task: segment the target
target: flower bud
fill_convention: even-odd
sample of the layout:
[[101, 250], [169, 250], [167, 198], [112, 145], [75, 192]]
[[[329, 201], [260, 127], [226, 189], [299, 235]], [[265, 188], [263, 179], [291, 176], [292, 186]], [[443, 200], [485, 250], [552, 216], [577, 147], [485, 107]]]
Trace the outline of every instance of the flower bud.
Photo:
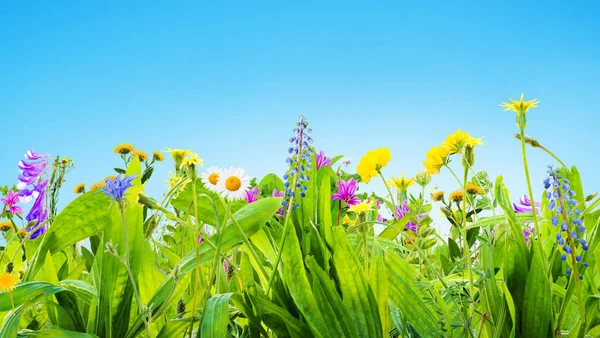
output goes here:
[[463, 156], [463, 165], [465, 169], [471, 168], [474, 164], [474, 153], [473, 148], [470, 144], [466, 144]]
[[592, 200], [596, 197], [598, 193], [597, 192], [590, 195], [588, 195], [585, 199], [586, 202], [588, 202]]

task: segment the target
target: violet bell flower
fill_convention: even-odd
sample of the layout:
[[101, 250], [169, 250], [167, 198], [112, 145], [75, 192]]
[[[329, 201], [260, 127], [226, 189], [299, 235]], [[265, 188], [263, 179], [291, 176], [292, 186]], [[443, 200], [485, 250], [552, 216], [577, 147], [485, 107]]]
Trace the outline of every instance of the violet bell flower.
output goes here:
[[[517, 213], [531, 213], [532, 211], [531, 205], [531, 201], [528, 196], [529, 195], [524, 195], [519, 198], [519, 206], [515, 203], [513, 203], [514, 212]], [[536, 214], [539, 213], [539, 208], [541, 208], [541, 203], [537, 202], [535, 204], [536, 210]]]

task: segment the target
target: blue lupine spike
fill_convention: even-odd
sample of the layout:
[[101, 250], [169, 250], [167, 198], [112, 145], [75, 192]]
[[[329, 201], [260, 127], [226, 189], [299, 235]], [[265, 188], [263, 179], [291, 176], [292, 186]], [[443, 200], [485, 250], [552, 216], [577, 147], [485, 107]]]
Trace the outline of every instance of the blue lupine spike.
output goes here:
[[567, 256], [565, 255], [567, 254], [563, 254], [562, 253], [561, 258], [562, 261], [566, 261]]
[[550, 187], [550, 179], [549, 177], [547, 178], [543, 181], [544, 185], [544, 188], [547, 189]]
[[571, 254], [572, 252], [572, 250], [569, 245], [564, 245], [563, 249], [567, 254]]
[[559, 245], [564, 245], [564, 240], [565, 239], [561, 238], [557, 241]]
[[570, 197], [571, 195], [572, 197], [576, 195], [576, 192], [572, 190], [570, 190], [569, 193]]
[[586, 251], [588, 250], [588, 246], [584, 244], [583, 243], [582, 248], [585, 252]]
[[574, 240], [577, 240], [578, 239], [578, 235], [577, 232], [573, 231], [571, 232], [571, 236], [572, 236]]
[[283, 177], [284, 180], [287, 180], [289, 178], [289, 174], [284, 174]]
[[571, 269], [569, 268], [566, 269], [566, 274], [570, 276], [571, 274]]
[[582, 220], [575, 218], [574, 219], [573, 217], [572, 222], [575, 224], [579, 226], [583, 225], [583, 224]]
[[583, 265], [584, 267], [588, 267], [590, 265], [586, 262], [584, 262]]
[[552, 224], [553, 226], [557, 226], [558, 224], [558, 217], [555, 215], [553, 215], [552, 220]]
[[553, 199], [552, 199], [549, 204], [548, 207], [548, 209], [552, 209], [551, 210], [555, 208], [556, 204], [556, 201]]
[[585, 239], [582, 238], [579, 240], [580, 244], [585, 245], [586, 243]]
[[300, 194], [302, 198], [306, 197], [306, 194], [304, 192], [300, 192], [302, 193]]
[[582, 257], [578, 255], [576, 257], [576, 261], [580, 262], [581, 260], [582, 262]]

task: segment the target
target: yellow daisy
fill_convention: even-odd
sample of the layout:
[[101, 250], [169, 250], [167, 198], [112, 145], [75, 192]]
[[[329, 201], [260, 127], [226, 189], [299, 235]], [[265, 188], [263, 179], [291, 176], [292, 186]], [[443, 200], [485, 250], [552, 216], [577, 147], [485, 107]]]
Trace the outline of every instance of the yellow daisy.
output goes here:
[[250, 180], [249, 176], [245, 174], [244, 169], [231, 167], [230, 169], [223, 170], [222, 174], [217, 182], [216, 190], [222, 197], [226, 198], [230, 201], [244, 199], [246, 195], [246, 190], [249, 188]]
[[466, 187], [466, 191], [470, 194], [475, 195], [482, 195], [485, 193], [483, 189], [481, 187], [471, 183], [467, 183]]
[[7, 220], [5, 220], [0, 222], [0, 231], [4, 232], [8, 231], [13, 228], [11, 221]]
[[123, 143], [125, 144], [120, 144], [115, 147], [113, 151], [114, 153], [118, 153], [119, 154], [124, 155], [128, 154], [134, 150], [134, 146], [128, 143]]
[[441, 201], [443, 200], [444, 196], [444, 192], [442, 191], [437, 191], [439, 192], [435, 192], [432, 197], [432, 200], [436, 202]]
[[101, 188], [105, 186], [105, 183], [103, 182], [98, 182], [96, 183], [91, 185], [90, 187], [90, 191], [93, 191]]
[[81, 183], [82, 184], [77, 184], [74, 188], [74, 190], [73, 190], [75, 194], [81, 194], [85, 193], [85, 184]]
[[208, 167], [201, 175], [201, 180], [205, 187], [209, 190], [215, 193], [218, 193], [217, 186], [217, 184], [220, 178], [223, 173], [223, 170], [219, 168], [215, 167]]
[[368, 212], [372, 209], [373, 203], [369, 200], [365, 200], [358, 204], [350, 206], [349, 211], [353, 212], [358, 215], [364, 214]]
[[524, 101], [524, 94], [521, 94], [519, 102], [509, 97], [510, 103], [504, 102], [499, 105], [504, 108], [506, 108], [502, 111], [509, 111], [509, 110], [514, 112], [518, 115], [527, 113], [529, 109], [536, 108], [539, 104], [539, 100], [535, 99], [527, 101]]
[[457, 190], [450, 193], [449, 199], [454, 202], [459, 202], [463, 200], [464, 194], [463, 190], [461, 189], [462, 190]]
[[191, 156], [183, 159], [180, 166], [183, 170], [184, 167], [194, 167], [198, 166], [202, 167], [203, 165], [203, 160], [199, 158], [198, 154], [196, 153], [192, 153]]
[[164, 156], [161, 152], [155, 151], [151, 154], [153, 154], [153, 158], [155, 161], [162, 162], [164, 160]]
[[141, 162], [147, 161], [148, 157], [147, 153], [143, 151], [138, 150], [131, 153], [132, 158], [133, 157], [138, 157]]
[[471, 145], [469, 146], [474, 147], [477, 145], [483, 144], [481, 140], [482, 139], [471, 137], [468, 132], [462, 132], [459, 128], [455, 133], [448, 136], [446, 140], [441, 144], [450, 150], [450, 154], [458, 153], [462, 152], [462, 149], [467, 145]]
[[447, 157], [449, 153], [449, 149], [444, 146], [434, 146], [428, 151], [426, 155], [426, 159], [423, 163], [428, 174], [439, 174], [441, 167], [447, 163]]
[[15, 289], [15, 285], [18, 281], [18, 279], [14, 274], [5, 272], [5, 273], [0, 274], [0, 291], [7, 292], [11, 292]]
[[386, 166], [391, 158], [391, 154], [389, 148], [378, 148], [380, 149], [368, 151], [361, 159], [357, 166], [356, 171], [360, 175], [363, 182], [368, 183], [372, 177], [377, 176], [380, 169]]
[[192, 150], [175, 149], [167, 148], [166, 152], [170, 153], [171, 156], [177, 165], [179, 165], [185, 157], [186, 156], [192, 154]]

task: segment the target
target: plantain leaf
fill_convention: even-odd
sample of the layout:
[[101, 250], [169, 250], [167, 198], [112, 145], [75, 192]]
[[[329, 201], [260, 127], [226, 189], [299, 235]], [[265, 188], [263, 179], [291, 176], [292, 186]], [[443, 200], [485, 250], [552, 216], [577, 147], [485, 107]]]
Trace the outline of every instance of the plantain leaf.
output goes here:
[[201, 336], [211, 338], [227, 337], [227, 328], [229, 321], [229, 300], [233, 293], [228, 293], [226, 294], [218, 294], [211, 297], [206, 304], [201, 327]]
[[527, 278], [524, 294], [522, 316], [522, 337], [545, 337], [547, 333], [552, 316], [552, 295], [550, 286], [551, 284], [545, 271], [544, 266], [544, 258], [538, 241], [532, 241], [533, 253], [532, 263]]

